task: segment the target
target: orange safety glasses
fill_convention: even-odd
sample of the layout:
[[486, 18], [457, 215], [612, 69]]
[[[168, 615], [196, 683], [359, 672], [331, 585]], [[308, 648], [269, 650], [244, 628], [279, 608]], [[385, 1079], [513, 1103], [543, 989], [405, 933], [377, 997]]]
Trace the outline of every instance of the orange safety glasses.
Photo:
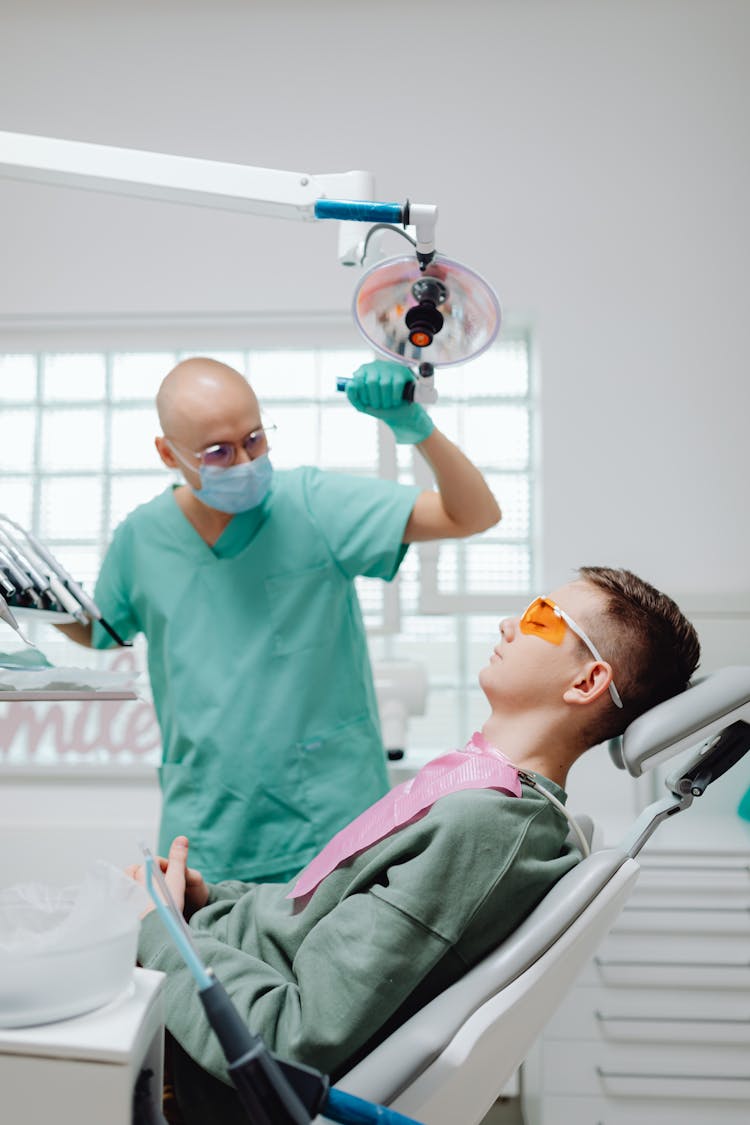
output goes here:
[[[602, 657], [588, 636], [573, 620], [568, 614], [549, 598], [541, 596], [536, 598], [527, 608], [519, 619], [519, 628], [522, 633], [539, 637], [557, 645], [562, 644], [567, 627], [584, 643], [596, 660], [604, 662]], [[613, 701], [618, 708], [624, 707], [622, 701], [613, 681], [609, 683], [609, 691]]]

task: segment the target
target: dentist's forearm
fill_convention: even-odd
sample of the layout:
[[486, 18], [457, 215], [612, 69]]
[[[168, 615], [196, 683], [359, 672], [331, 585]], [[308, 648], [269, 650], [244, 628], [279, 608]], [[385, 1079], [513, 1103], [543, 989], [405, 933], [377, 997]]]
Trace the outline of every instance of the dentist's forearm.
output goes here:
[[54, 627], [77, 643], [86, 647], [92, 647], [92, 626], [90, 621], [85, 625], [78, 622], [72, 622], [68, 624], [59, 624]]
[[446, 516], [456, 525], [456, 536], [476, 534], [493, 526], [501, 519], [501, 509], [480, 471], [442, 432], [435, 427], [431, 434], [417, 446], [419, 452], [432, 469]]

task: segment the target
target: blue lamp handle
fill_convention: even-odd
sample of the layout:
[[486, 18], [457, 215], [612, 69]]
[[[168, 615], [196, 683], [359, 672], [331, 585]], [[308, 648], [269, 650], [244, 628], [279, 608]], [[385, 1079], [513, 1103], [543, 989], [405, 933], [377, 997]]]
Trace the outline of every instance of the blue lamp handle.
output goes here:
[[380, 202], [353, 200], [336, 200], [320, 199], [315, 202], [314, 209], [315, 219], [331, 219], [375, 223], [400, 223], [404, 221], [404, 208], [401, 204]]

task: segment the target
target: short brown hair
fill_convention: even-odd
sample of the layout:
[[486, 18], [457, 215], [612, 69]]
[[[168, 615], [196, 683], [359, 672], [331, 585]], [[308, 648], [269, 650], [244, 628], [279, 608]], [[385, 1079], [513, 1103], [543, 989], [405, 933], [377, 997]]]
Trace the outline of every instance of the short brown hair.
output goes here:
[[593, 638], [603, 657], [612, 666], [614, 679], [623, 702], [622, 710], [612, 706], [589, 733], [592, 744], [620, 735], [636, 717], [665, 700], [683, 691], [697, 668], [700, 656], [700, 644], [696, 631], [673, 600], [628, 570], [611, 568], [583, 566], [579, 568], [580, 578], [596, 587], [606, 595], [607, 609], [590, 626]]

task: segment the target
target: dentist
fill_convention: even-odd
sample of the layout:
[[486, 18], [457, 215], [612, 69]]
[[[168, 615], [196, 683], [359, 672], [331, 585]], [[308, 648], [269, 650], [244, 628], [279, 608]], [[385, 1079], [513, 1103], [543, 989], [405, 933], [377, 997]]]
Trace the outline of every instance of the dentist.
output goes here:
[[[473, 535], [497, 523], [500, 510], [478, 469], [436, 428], [422, 406], [403, 402], [403, 387], [413, 374], [405, 366], [378, 360], [359, 368], [346, 391], [354, 408], [387, 422], [399, 443], [415, 444], [435, 475], [437, 491], [306, 468], [274, 472], [258, 399], [243, 375], [223, 363], [198, 356], [181, 362], [164, 379], [156, 399], [163, 434], [154, 440], [163, 463], [185, 479], [133, 511], [116, 529], [98, 578], [94, 597], [105, 618], [129, 641], [142, 631], [148, 642], [148, 668], [163, 744], [160, 782], [163, 798], [159, 851], [165, 855], [176, 834], [189, 836], [192, 862], [211, 880], [286, 881], [308, 862], [334, 833], [387, 791], [388, 781], [364, 626], [354, 584], [357, 575], [393, 580], [411, 542]], [[95, 622], [60, 627], [76, 641], [111, 648], [112, 638]]]

